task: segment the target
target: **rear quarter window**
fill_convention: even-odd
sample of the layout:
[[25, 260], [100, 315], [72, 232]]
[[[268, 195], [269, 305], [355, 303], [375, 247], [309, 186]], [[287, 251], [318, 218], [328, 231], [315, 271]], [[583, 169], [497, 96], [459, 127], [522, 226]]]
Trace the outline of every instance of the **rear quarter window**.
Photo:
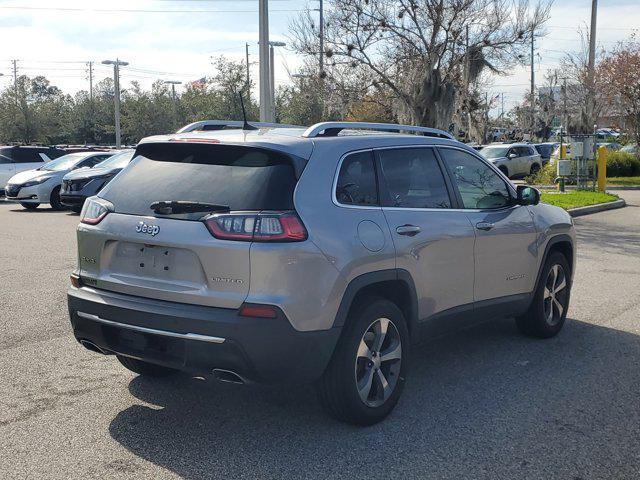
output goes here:
[[372, 152], [366, 151], [351, 154], [344, 158], [341, 164], [335, 190], [335, 196], [337, 201], [342, 204], [351, 205], [370, 206], [378, 204], [378, 198], [376, 176]]

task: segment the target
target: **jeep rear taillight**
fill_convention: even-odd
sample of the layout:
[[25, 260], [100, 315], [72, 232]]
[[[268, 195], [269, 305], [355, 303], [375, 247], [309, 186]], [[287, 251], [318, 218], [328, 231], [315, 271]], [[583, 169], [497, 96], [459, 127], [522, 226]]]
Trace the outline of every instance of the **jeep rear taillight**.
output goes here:
[[81, 212], [81, 223], [92, 225], [96, 225], [101, 222], [104, 217], [109, 213], [113, 211], [113, 205], [105, 200], [97, 197], [91, 197], [86, 200]]
[[217, 214], [211, 215], [204, 220], [205, 224], [212, 235], [218, 239], [244, 241], [269, 242], [290, 242], [303, 241], [307, 239], [307, 232], [299, 217], [294, 212], [277, 212], [249, 213], [237, 212], [239, 213]]

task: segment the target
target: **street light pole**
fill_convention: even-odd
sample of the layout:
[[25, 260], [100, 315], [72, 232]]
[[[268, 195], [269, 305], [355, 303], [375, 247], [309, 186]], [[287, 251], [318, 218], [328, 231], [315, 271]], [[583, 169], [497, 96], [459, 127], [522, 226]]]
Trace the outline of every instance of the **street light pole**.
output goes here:
[[126, 66], [130, 63], [118, 60], [116, 57], [116, 60], [106, 60], [102, 61], [102, 64], [109, 65], [113, 65], [114, 69], [114, 96], [115, 118], [116, 147], [119, 148], [121, 147], [121, 139], [120, 116], [120, 100], [119, 67], [122, 66]]
[[268, 0], [259, 0], [259, 56], [260, 108], [260, 121], [265, 122], [272, 121], [271, 115], [272, 111], [270, 89], [269, 58], [269, 36], [268, 13]]

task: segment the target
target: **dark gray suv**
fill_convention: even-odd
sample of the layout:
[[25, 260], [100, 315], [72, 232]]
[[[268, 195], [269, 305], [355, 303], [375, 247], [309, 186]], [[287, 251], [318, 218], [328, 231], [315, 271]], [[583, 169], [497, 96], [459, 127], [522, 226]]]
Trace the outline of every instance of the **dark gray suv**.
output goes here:
[[196, 123], [175, 134], [147, 138], [140, 142], [130, 165], [85, 204], [78, 229], [78, 268], [73, 272], [67, 300], [75, 337], [87, 349], [116, 356], [126, 368], [143, 375], [166, 375], [182, 370], [234, 382], [316, 382], [322, 405], [337, 419], [365, 425], [380, 421], [393, 409], [409, 376], [409, 352], [416, 343], [483, 318], [514, 316], [522, 333], [544, 339], [558, 334], [565, 320], [575, 263], [575, 238], [571, 217], [560, 208], [539, 203], [539, 193], [531, 187], [514, 187], [496, 167], [444, 131], [399, 125], [327, 122], [304, 129], [257, 124], [258, 130], [227, 129], [222, 121]]

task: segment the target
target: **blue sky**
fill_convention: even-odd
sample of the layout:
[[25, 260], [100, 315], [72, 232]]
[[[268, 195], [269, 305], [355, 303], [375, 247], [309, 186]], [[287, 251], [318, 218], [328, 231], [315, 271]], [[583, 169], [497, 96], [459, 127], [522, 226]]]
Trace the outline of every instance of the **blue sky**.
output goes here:
[[[11, 82], [11, 59], [18, 59], [18, 73], [31, 75], [44, 74], [64, 90], [73, 92], [88, 87], [85, 62], [95, 61], [96, 81], [111, 74], [110, 68], [98, 64], [101, 60], [118, 57], [131, 63], [122, 71], [124, 88], [132, 79], [148, 85], [158, 78], [187, 82], [214, 73], [209, 57], [220, 54], [239, 59], [244, 58], [245, 41], [250, 45], [251, 61], [256, 62], [258, 33], [257, 0], [112, 0], [108, 2], [83, 0], [0, 0], [0, 74], [0, 88]], [[549, 68], [556, 67], [563, 51], [576, 51], [580, 46], [577, 29], [589, 23], [591, 0], [556, 0], [547, 27], [548, 35], [537, 44], [536, 74], [540, 80]], [[637, 0], [600, 0], [597, 38], [599, 46], [609, 48], [635, 31], [640, 35], [640, 11]], [[318, 0], [270, 0], [270, 25], [271, 39], [285, 41], [290, 19], [307, 6], [316, 8]], [[520, 100], [528, 87], [529, 67], [523, 66], [513, 70], [509, 76], [494, 78], [490, 91], [493, 95], [504, 92], [507, 109]], [[280, 48], [276, 58], [276, 81], [281, 84], [289, 81], [288, 71], [294, 72], [301, 62], [296, 53]], [[252, 73], [257, 79], [257, 65], [252, 65]], [[132, 10], [159, 10], [155, 13]]]

